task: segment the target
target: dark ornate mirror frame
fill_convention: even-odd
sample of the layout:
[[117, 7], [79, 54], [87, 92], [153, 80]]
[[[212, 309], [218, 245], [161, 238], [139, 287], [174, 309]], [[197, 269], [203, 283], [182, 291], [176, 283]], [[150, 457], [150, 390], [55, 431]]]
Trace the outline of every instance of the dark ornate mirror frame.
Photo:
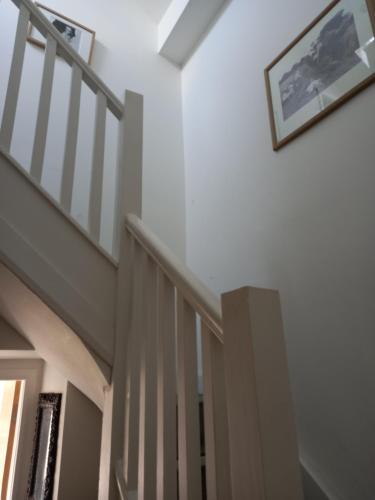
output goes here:
[[[57, 445], [58, 439], [59, 423], [62, 394], [50, 393], [40, 393], [36, 421], [33, 450], [27, 495], [27, 499], [31, 500], [52, 500], [55, 467], [56, 463]], [[41, 448], [41, 432], [43, 420], [49, 413], [45, 410], [50, 410], [51, 415], [49, 424], [50, 432], [50, 438], [47, 444], [48, 449], [46, 474], [43, 479], [43, 489], [44, 493], [41, 498], [37, 498], [35, 494], [36, 480], [39, 467], [43, 466], [40, 462]]]

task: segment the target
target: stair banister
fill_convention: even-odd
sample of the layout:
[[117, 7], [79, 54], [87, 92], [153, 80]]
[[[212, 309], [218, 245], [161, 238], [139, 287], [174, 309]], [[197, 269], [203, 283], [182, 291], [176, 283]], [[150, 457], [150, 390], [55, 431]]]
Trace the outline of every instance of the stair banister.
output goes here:
[[28, 27], [30, 19], [30, 12], [25, 5], [21, 4], [17, 24], [15, 42], [6, 95], [0, 131], [0, 146], [4, 148], [6, 153], [10, 153], [11, 142], [15, 123], [16, 111], [19, 94], [27, 37]]
[[66, 130], [65, 149], [64, 156], [62, 177], [60, 189], [60, 199], [62, 207], [70, 214], [72, 207], [72, 200], [76, 158], [78, 137], [79, 116], [81, 97], [81, 85], [83, 73], [77, 63], [73, 63], [72, 69], [68, 115]]
[[120, 246], [121, 230], [125, 218], [128, 213], [135, 214], [140, 218], [142, 213], [142, 200], [143, 146], [143, 97], [136, 93], [126, 89], [123, 106], [124, 112], [119, 124], [117, 171], [117, 180], [116, 184], [117, 188], [115, 211], [113, 248], [115, 256], [118, 257]]
[[183, 294], [186, 299], [190, 302], [192, 306], [207, 324], [220, 342], [223, 342], [223, 335], [221, 323], [221, 307], [220, 302], [214, 294], [197, 278], [195, 274], [176, 257], [173, 252], [154, 235], [140, 219], [132, 214], [126, 217], [126, 224], [128, 229], [139, 243], [158, 264], [165, 274]]
[[57, 53], [57, 41], [48, 33], [46, 40], [46, 46], [41, 88], [40, 92], [39, 105], [35, 133], [34, 143], [31, 162], [30, 174], [37, 182], [41, 183], [44, 158], [46, 147], [48, 126], [52, 93], [53, 81], [56, 55]]
[[[184, 500], [200, 500], [202, 495], [197, 354], [197, 325], [200, 321], [202, 337], [204, 428], [205, 442], [206, 491], [208, 500], [302, 500], [297, 444], [278, 294], [271, 290], [245, 288], [223, 295], [220, 303], [212, 293], [146, 226], [136, 215], [128, 215], [123, 230], [124, 245], [120, 260], [126, 262], [128, 276], [126, 296], [130, 298], [130, 309], [126, 309], [129, 320], [125, 329], [126, 341], [122, 347], [127, 353], [124, 371], [127, 382], [125, 416], [124, 476], [129, 491], [137, 491], [139, 500], [175, 500], [177, 490], [175, 465], [177, 461], [179, 499]], [[176, 454], [176, 433], [178, 437], [178, 458]]]
[[19, 9], [18, 20], [13, 55], [0, 130], [0, 149], [5, 155], [10, 155], [26, 48], [28, 30], [30, 22], [46, 39], [46, 47], [43, 55], [44, 61], [32, 154], [30, 161], [30, 175], [25, 166], [25, 175], [42, 188], [42, 181], [55, 70], [56, 56], [61, 56], [71, 67], [71, 79], [67, 121], [65, 131], [65, 146], [62, 162], [62, 171], [59, 206], [66, 215], [71, 215], [76, 163], [82, 85], [83, 81], [94, 92], [96, 99], [94, 131], [92, 139], [92, 164], [90, 176], [86, 183], [90, 185], [88, 213], [88, 228], [83, 230], [84, 235], [89, 234], [90, 239], [97, 247], [101, 245], [104, 163], [105, 157], [107, 112], [110, 111], [119, 122], [118, 153], [113, 236], [112, 247], [112, 255], [118, 259], [120, 226], [126, 213], [130, 212], [140, 215], [142, 195], [143, 100], [142, 96], [130, 91], [126, 91], [124, 104], [120, 101], [90, 67], [69, 44], [33, 2], [29, 0], [11, 0]]
[[72, 68], [71, 87], [60, 202], [67, 215], [71, 211], [81, 88], [83, 80], [96, 95], [96, 111], [89, 216], [90, 239], [98, 245], [100, 241], [106, 114], [110, 110], [120, 122], [114, 241], [114, 251], [119, 254], [116, 327], [112, 384], [107, 402], [113, 409], [106, 428], [110, 442], [109, 467], [111, 471], [110, 498], [117, 492], [116, 480], [123, 496], [136, 492], [138, 500], [177, 500], [177, 473], [180, 500], [201, 500], [202, 490], [197, 354], [197, 333], [199, 324], [202, 335], [204, 422], [207, 493], [208, 500], [302, 500], [298, 455], [278, 294], [271, 290], [245, 288], [223, 295], [220, 300], [142, 223], [142, 166], [143, 102], [141, 96], [128, 91], [122, 104], [30, 0], [11, 0], [20, 9], [14, 50], [0, 133], [0, 149], [9, 157], [17, 107], [29, 22], [33, 24], [47, 40], [31, 168], [32, 184], [41, 185], [56, 54], [62, 56]]
[[303, 500], [298, 452], [297, 439], [288, 371], [286, 350], [283, 332], [280, 299], [278, 291], [249, 287], [245, 287], [222, 295], [223, 325], [225, 338], [224, 351], [225, 380], [227, 401], [232, 493], [232, 500]]
[[71, 67], [75, 62], [82, 71], [83, 75], [83, 80], [95, 94], [100, 90], [106, 97], [108, 101], [108, 106], [111, 112], [120, 120], [123, 112], [123, 107], [122, 103], [84, 60], [64, 39], [59, 32], [31, 0], [11, 0], [17, 7], [29, 13], [30, 21], [45, 38], [49, 35], [57, 42], [58, 48], [58, 53]]

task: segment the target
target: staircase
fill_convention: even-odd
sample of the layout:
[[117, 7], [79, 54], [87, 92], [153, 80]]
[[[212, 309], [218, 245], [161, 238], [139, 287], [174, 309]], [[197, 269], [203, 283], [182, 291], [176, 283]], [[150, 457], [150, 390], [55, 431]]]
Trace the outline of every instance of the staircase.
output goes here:
[[[73, 50], [30, 0], [12, 0], [19, 12], [14, 49], [0, 131], [0, 261], [75, 332], [98, 364], [109, 369], [111, 376], [104, 393], [104, 412], [102, 446], [100, 498], [151, 500], [201, 500], [298, 500], [302, 499], [297, 446], [278, 292], [247, 287], [224, 294], [219, 300], [169, 250], [142, 221], [142, 97], [127, 90], [124, 102], [120, 102], [92, 70]], [[19, 164], [12, 154], [12, 142], [30, 22], [46, 39], [41, 89], [30, 166]], [[55, 65], [58, 56], [65, 60], [71, 72], [62, 179], [58, 199], [41, 187]], [[77, 151], [80, 99], [83, 82], [90, 88], [95, 97], [95, 117], [91, 167], [88, 224], [84, 227], [73, 217], [72, 207]], [[113, 243], [110, 253], [101, 246], [107, 113], [117, 118], [119, 131]], [[202, 485], [202, 454], [206, 471]], [[202, 426], [204, 430], [204, 451], [201, 445]], [[203, 387], [199, 384], [198, 373], [202, 373]], [[202, 363], [198, 365], [198, 352], [202, 354]]]

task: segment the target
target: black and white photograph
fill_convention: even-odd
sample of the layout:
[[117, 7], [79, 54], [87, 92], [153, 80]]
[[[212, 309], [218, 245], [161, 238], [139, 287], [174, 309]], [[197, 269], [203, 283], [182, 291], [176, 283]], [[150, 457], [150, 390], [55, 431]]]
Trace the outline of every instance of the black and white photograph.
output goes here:
[[360, 44], [353, 14], [343, 9], [338, 12], [324, 27], [316, 40], [312, 44], [308, 53], [283, 76], [279, 83], [284, 120], [286, 120], [310, 101], [320, 94], [356, 65], [362, 62], [358, 54]]
[[78, 28], [66, 23], [59, 19], [54, 16], [50, 16], [50, 20], [53, 25], [60, 33], [67, 42], [79, 53], [80, 42], [81, 36], [81, 30]]
[[[90, 65], [91, 62], [95, 38], [95, 31], [64, 15], [59, 13], [48, 7], [38, 3], [36, 5], [49, 21], [57, 30], [68, 44]], [[46, 42], [45, 38], [30, 24], [28, 38], [29, 42], [41, 48], [45, 48]]]
[[375, 81], [375, 8], [373, 0], [335, 0], [265, 69], [266, 87], [271, 126], [273, 147], [276, 151], [304, 132]]

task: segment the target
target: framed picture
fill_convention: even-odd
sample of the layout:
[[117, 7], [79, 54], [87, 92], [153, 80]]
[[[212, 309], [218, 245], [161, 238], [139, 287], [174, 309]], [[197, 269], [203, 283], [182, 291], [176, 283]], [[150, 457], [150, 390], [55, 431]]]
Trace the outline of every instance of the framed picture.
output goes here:
[[375, 81], [375, 0], [334, 0], [321, 14], [301, 35], [266, 68], [265, 75], [274, 150], [278, 150], [319, 121], [363, 89]]
[[32, 457], [28, 490], [27, 499], [34, 500], [52, 500], [55, 466], [56, 460], [58, 436], [61, 401], [62, 395], [53, 393], [41, 393], [39, 397], [33, 453]]
[[[79, 55], [90, 65], [91, 62], [95, 38], [95, 32], [92, 30], [64, 16], [49, 8], [38, 3], [35, 4], [59, 32], [66, 42], [70, 44]], [[45, 48], [45, 39], [32, 24], [30, 24], [28, 37], [28, 41], [40, 47]]]

